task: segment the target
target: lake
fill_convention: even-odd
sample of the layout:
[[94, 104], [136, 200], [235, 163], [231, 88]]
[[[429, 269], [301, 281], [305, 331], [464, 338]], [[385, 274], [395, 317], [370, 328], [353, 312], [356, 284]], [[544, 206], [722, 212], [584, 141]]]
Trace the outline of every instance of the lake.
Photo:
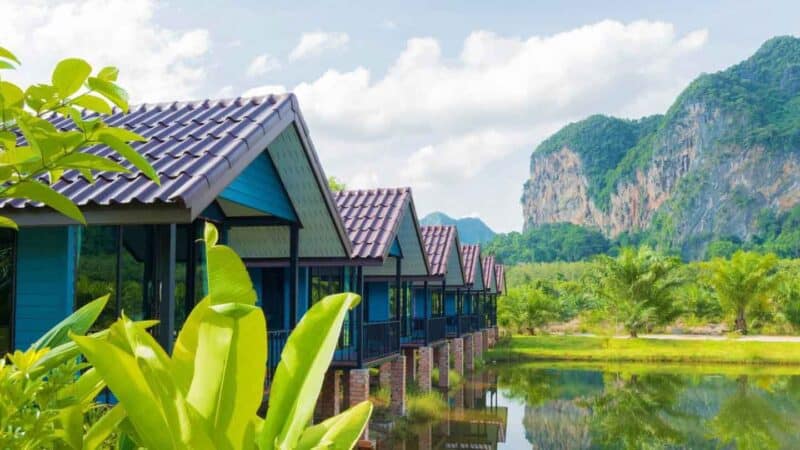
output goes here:
[[453, 390], [448, 394], [449, 411], [446, 419], [425, 423], [393, 427], [393, 423], [376, 423], [371, 426], [373, 438], [378, 437], [379, 449], [634, 449], [797, 449], [800, 445], [800, 368], [787, 367], [612, 364], [537, 363], [494, 367], [470, 376], [461, 388]]

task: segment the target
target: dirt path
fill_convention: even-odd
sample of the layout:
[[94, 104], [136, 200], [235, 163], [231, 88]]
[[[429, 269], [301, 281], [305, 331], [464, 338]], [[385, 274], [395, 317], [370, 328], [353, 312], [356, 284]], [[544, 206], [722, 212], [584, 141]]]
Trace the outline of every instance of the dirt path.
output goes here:
[[[704, 335], [657, 334], [656, 334], [640, 334], [639, 338], [666, 340], [685, 340], [708, 341], [718, 341], [733, 340], [743, 342], [793, 342], [800, 343], [800, 336], [778, 336], [756, 335], [752, 335], [735, 338], [730, 338], [726, 336]], [[618, 339], [626, 339], [631, 338], [628, 336], [614, 336]], [[596, 336], [598, 335], [583, 334], [580, 336]]]

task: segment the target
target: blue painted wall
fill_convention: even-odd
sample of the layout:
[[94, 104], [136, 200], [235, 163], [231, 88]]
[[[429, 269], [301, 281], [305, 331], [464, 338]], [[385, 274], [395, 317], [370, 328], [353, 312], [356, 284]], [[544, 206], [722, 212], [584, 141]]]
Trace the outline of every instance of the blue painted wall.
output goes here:
[[391, 247], [389, 252], [389, 256], [398, 257], [402, 257], [402, 250], [399, 243], [399, 239], [396, 237]]
[[454, 292], [446, 292], [445, 294], [444, 301], [445, 315], [450, 316], [455, 316], [457, 311], [456, 304], [456, 296]]
[[367, 285], [368, 299], [368, 321], [385, 321], [389, 319], [389, 283], [384, 281], [385, 282], [372, 282], [364, 283]]
[[262, 153], [238, 176], [230, 183], [220, 195], [221, 198], [288, 220], [297, 221], [292, 205], [283, 188], [278, 173], [266, 153]]
[[424, 293], [425, 293], [424, 289], [414, 289], [414, 318], [421, 318], [425, 317], [426, 309], [426, 301]]
[[74, 278], [76, 267], [77, 227], [51, 227], [21, 228], [18, 234], [15, 323], [15, 347], [26, 348], [53, 326], [73, 312], [74, 304]]

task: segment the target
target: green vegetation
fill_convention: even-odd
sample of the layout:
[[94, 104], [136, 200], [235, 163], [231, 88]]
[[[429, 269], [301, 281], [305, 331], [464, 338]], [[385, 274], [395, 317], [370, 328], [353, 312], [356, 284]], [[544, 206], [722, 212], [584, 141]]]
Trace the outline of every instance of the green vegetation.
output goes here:
[[648, 247], [644, 246], [637, 249], [629, 248], [622, 249], [618, 257], [614, 258], [602, 254], [596, 260], [597, 272], [590, 288], [615, 320], [623, 325], [631, 337], [636, 337], [638, 333], [669, 323], [679, 314], [674, 295], [677, 287], [683, 282], [676, 275], [679, 262], [676, 258], [664, 257]]
[[417, 393], [419, 392], [411, 392], [407, 394], [406, 405], [407, 409], [406, 414], [406, 420], [411, 423], [419, 423], [428, 422], [442, 418], [448, 412], [448, 407], [441, 394], [437, 392]]
[[330, 191], [335, 193], [343, 191], [347, 189], [347, 185], [334, 176], [328, 176], [328, 184]]
[[514, 232], [496, 235], [493, 240], [486, 245], [484, 251], [495, 256], [506, 264], [514, 264], [536, 262], [569, 261], [579, 261], [595, 255], [607, 252], [611, 249], [611, 242], [598, 230], [568, 223], [542, 224], [528, 229], [524, 233]]
[[609, 175], [642, 138], [651, 134], [661, 120], [661, 116], [646, 117], [639, 120], [626, 120], [600, 115], [595, 115], [581, 121], [569, 124], [558, 132], [541, 143], [534, 152], [531, 164], [535, 164], [535, 160], [538, 155], [545, 155], [568, 147], [581, 157], [585, 173], [589, 182], [589, 197], [600, 207], [605, 209], [608, 204], [610, 190], [606, 187], [609, 182]]
[[764, 342], [742, 341], [733, 339], [721, 340], [675, 340], [572, 336], [518, 336], [513, 337], [506, 345], [498, 346], [490, 350], [487, 357], [498, 361], [539, 360], [632, 362], [655, 363], [659, 362], [682, 363], [725, 363], [748, 364], [800, 364], [800, 343], [790, 342]]
[[[102, 68], [92, 76], [92, 67], [83, 59], [69, 58], [59, 62], [53, 71], [50, 84], [42, 83], [33, 85], [24, 89], [4, 79], [0, 79], [0, 156], [3, 165], [0, 174], [0, 198], [23, 198], [43, 203], [77, 222], [85, 224], [84, 216], [74, 204], [51, 187], [66, 170], [77, 170], [88, 180], [94, 180], [94, 171], [126, 173], [131, 172], [113, 159], [82, 152], [93, 145], [105, 144], [155, 182], [159, 183], [158, 176], [147, 160], [133, 149], [127, 142], [147, 140], [126, 128], [106, 125], [102, 116], [86, 119], [80, 109], [101, 114], [110, 114], [112, 104], [124, 111], [128, 110], [128, 95], [117, 83], [118, 70], [113, 67]], [[0, 70], [14, 70], [20, 63], [16, 55], [0, 46]], [[54, 115], [69, 119], [75, 128], [67, 131], [57, 128], [46, 118]], [[16, 228], [15, 224], [6, 218], [0, 218], [0, 226]], [[25, 144], [18, 147], [17, 136], [25, 137]]]
[[643, 332], [664, 332], [670, 327], [686, 332], [717, 333], [734, 330], [740, 333], [794, 334], [800, 331], [800, 260], [777, 259], [774, 255], [740, 251], [728, 258], [686, 263], [646, 247], [620, 249], [617, 256], [600, 255], [590, 261], [525, 264], [509, 267], [507, 271], [507, 293], [498, 299], [498, 324], [511, 333], [534, 334], [544, 331], [614, 334], [624, 330], [633, 335]]

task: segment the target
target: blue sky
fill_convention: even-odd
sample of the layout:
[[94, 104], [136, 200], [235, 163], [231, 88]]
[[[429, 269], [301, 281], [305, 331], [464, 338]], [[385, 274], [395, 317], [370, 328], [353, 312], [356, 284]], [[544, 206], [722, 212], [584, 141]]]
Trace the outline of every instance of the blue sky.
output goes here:
[[0, 28], [0, 44], [17, 50], [25, 64], [17, 76], [20, 82], [43, 80], [58, 57], [81, 56], [98, 65], [115, 64], [121, 67], [123, 81], [135, 102], [229, 96], [285, 90], [296, 92], [326, 171], [354, 187], [411, 185], [421, 215], [438, 209], [455, 216], [478, 215], [497, 231], [520, 229], [522, 221], [519, 199], [531, 152], [542, 139], [565, 124], [597, 112], [632, 118], [664, 111], [681, 89], [699, 73], [719, 70], [751, 55], [765, 39], [779, 34], [800, 34], [800, 2], [695, 1], [643, 2], [604, 1], [402, 2], [243, 2], [115, 0], [0, 0], [0, 9], [10, 27]]

